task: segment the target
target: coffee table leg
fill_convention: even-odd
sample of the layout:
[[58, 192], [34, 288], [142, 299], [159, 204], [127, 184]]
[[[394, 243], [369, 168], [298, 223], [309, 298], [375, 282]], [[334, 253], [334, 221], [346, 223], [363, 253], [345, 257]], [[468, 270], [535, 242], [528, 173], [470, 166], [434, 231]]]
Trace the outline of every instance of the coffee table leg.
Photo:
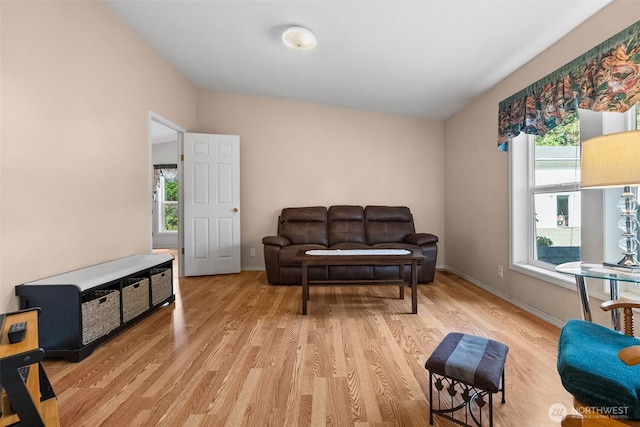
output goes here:
[[411, 265], [411, 282], [412, 302], [412, 314], [417, 314], [417, 260], [413, 259]]
[[308, 281], [308, 263], [303, 261], [302, 266], [302, 314], [305, 315], [307, 314], [307, 301], [309, 296]]

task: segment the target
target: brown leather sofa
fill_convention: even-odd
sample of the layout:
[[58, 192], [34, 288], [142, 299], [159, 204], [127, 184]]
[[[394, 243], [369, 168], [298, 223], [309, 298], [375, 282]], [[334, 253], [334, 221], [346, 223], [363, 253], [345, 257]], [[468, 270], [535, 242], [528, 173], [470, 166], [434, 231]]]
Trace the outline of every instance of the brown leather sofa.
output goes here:
[[[264, 253], [267, 279], [270, 284], [301, 284], [301, 265], [293, 259], [299, 250], [322, 249], [363, 249], [367, 248], [386, 249], [408, 249], [424, 255], [425, 259], [418, 271], [418, 283], [428, 283], [434, 281], [438, 236], [426, 233], [415, 233], [413, 218], [409, 208], [401, 206], [361, 206], [341, 205], [328, 207], [300, 207], [283, 209], [278, 220], [278, 235], [263, 237]], [[398, 266], [311, 266], [309, 270], [309, 280], [336, 280], [357, 279], [366, 280], [398, 278]], [[405, 266], [403, 274], [410, 279], [410, 266]]]

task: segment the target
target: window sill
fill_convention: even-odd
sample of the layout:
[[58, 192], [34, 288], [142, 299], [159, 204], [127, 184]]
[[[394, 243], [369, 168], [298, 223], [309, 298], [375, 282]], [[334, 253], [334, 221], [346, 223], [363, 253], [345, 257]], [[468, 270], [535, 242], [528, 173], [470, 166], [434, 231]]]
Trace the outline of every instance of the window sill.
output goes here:
[[[574, 276], [557, 272], [540, 267], [528, 264], [517, 263], [511, 265], [510, 268], [514, 271], [539, 279], [573, 291], [577, 293], [576, 282]], [[610, 295], [605, 292], [604, 280], [602, 280], [603, 286], [600, 287], [604, 290], [601, 292], [593, 291], [588, 285], [587, 288], [589, 296], [605, 301], [610, 299]]]
[[573, 276], [529, 264], [515, 263], [509, 267], [514, 271], [534, 277], [538, 279], [569, 289], [576, 291], [576, 284]]

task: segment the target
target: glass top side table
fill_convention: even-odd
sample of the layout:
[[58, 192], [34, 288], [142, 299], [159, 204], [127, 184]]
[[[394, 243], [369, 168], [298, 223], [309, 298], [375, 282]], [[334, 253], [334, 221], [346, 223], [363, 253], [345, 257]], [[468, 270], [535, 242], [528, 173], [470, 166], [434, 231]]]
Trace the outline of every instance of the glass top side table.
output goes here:
[[[561, 264], [556, 267], [556, 271], [562, 273], [575, 276], [576, 285], [582, 308], [583, 320], [592, 321], [588, 294], [585, 281], [585, 278], [591, 278], [609, 280], [610, 284], [610, 295], [611, 299], [619, 299], [619, 286], [618, 282], [632, 282], [640, 287], [640, 273], [632, 273], [621, 271], [615, 269], [604, 267], [602, 263], [597, 263], [581, 261]], [[611, 311], [612, 326], [616, 330], [620, 330], [619, 312], [615, 309]]]

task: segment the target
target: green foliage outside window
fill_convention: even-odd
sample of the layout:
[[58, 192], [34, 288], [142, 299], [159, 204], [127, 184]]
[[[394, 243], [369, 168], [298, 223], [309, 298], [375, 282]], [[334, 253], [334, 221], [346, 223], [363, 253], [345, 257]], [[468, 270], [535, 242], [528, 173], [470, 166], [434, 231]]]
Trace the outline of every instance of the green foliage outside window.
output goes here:
[[165, 230], [170, 231], [178, 231], [178, 208], [177, 204], [167, 204], [164, 211], [165, 215]]
[[535, 139], [536, 146], [579, 146], [580, 141], [578, 113], [574, 112], [566, 116], [561, 125], [554, 128], [547, 133], [546, 133], [544, 137], [536, 136]]
[[542, 247], [548, 247], [553, 246], [553, 242], [550, 238], [543, 236], [537, 236], [537, 246]]
[[172, 182], [168, 181], [165, 180], [164, 184], [165, 194], [165, 201], [177, 201], [178, 199], [178, 184], [177, 180]]
[[[164, 229], [167, 231], [178, 231], [178, 203], [164, 203]], [[164, 202], [178, 202], [178, 180], [170, 181], [164, 180]]]
[[[547, 133], [546, 133], [544, 137], [536, 136], [535, 139], [536, 146], [579, 146], [580, 141], [578, 113], [574, 112], [566, 116], [561, 125], [554, 128]], [[636, 106], [636, 129], [640, 130], [640, 102]]]

